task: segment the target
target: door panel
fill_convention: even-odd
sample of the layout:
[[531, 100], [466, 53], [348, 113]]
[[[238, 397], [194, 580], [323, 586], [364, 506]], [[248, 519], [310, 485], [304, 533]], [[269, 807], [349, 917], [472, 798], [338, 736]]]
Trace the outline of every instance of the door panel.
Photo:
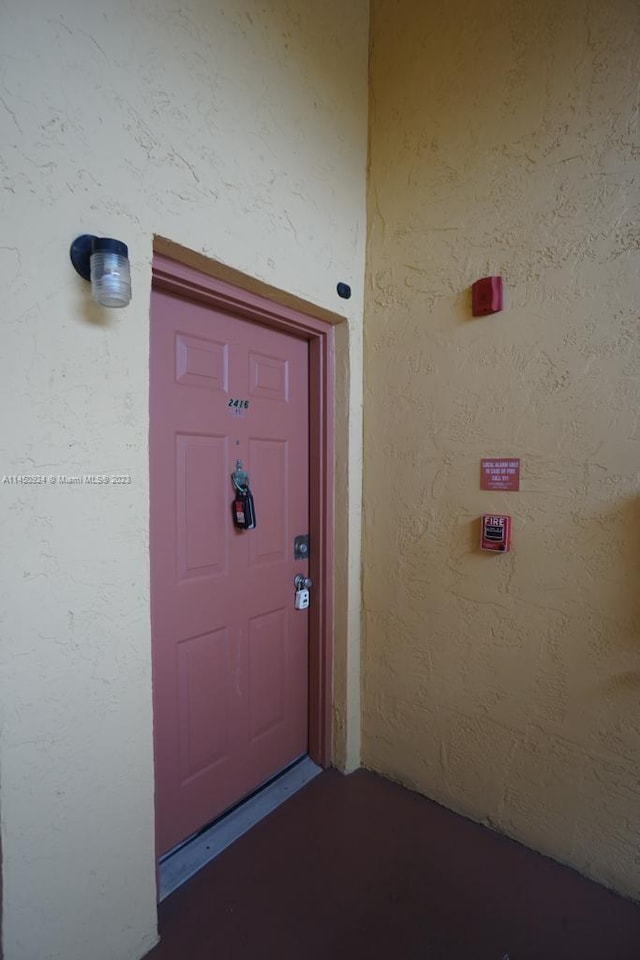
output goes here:
[[286, 610], [280, 609], [252, 618], [249, 625], [249, 691], [250, 735], [252, 742], [286, 722], [286, 700], [283, 680], [286, 673], [286, 643], [287, 625]]
[[228, 570], [228, 538], [227, 510], [229, 478], [226, 471], [228, 462], [227, 438], [220, 436], [194, 436], [177, 433], [176, 438], [176, 506], [177, 565], [178, 580], [223, 574]]
[[[249, 543], [249, 562], [252, 567], [267, 564], [282, 564], [285, 560], [288, 542], [290, 554], [293, 548], [287, 518], [289, 498], [288, 482], [289, 472], [288, 444], [286, 440], [258, 439], [251, 439], [249, 443], [250, 459], [256, 479], [255, 484], [254, 495], [260, 503], [260, 523]], [[272, 478], [268, 483], [261, 478]], [[256, 571], [255, 575], [260, 576], [262, 572]]]
[[[293, 560], [293, 536], [308, 532], [308, 342], [155, 289], [152, 298], [151, 349], [151, 564], [155, 750], [158, 851], [163, 854], [306, 751], [308, 731], [308, 612], [294, 610], [293, 578], [297, 572], [308, 573], [308, 563]], [[231, 521], [233, 490], [230, 477], [238, 458], [248, 472], [256, 509], [257, 529], [238, 532]]]
[[225, 759], [228, 752], [229, 737], [228, 722], [228, 705], [225, 688], [221, 688], [218, 697], [211, 698], [211, 691], [216, 689], [218, 677], [228, 676], [230, 671], [229, 644], [229, 631], [225, 627], [214, 632], [180, 641], [177, 646], [177, 674], [179, 713], [178, 719], [180, 735], [181, 782], [186, 783], [189, 779], [205, 772]]

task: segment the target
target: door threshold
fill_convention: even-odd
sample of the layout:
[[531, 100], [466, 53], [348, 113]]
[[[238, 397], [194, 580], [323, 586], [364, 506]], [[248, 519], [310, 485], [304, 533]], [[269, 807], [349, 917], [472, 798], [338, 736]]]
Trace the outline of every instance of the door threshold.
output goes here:
[[216, 857], [232, 843], [323, 771], [306, 755], [236, 807], [182, 845], [165, 855], [159, 862], [159, 902], [161, 902]]

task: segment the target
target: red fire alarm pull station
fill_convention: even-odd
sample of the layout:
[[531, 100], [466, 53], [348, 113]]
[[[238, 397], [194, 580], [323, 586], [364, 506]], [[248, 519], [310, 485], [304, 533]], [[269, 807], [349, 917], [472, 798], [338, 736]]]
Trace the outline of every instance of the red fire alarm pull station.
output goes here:
[[500, 515], [483, 515], [481, 523], [481, 549], [485, 551], [498, 552], [508, 552], [510, 548], [511, 532], [511, 517]]
[[472, 312], [473, 316], [484, 316], [499, 312], [503, 309], [503, 284], [501, 276], [491, 276], [477, 280], [472, 286]]

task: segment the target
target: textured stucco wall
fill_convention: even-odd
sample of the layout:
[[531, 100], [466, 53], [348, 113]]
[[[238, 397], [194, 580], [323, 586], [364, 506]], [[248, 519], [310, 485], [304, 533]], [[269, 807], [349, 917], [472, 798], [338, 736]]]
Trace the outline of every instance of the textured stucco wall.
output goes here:
[[[0, 183], [0, 276], [3, 334], [2, 367], [3, 422], [0, 475], [118, 473], [132, 475], [129, 486], [2, 485], [1, 790], [5, 960], [134, 960], [155, 942], [155, 899], [148, 561], [147, 552], [148, 318], [153, 235], [161, 235], [348, 319], [342, 335], [341, 386], [347, 401], [340, 409], [342, 504], [354, 519], [340, 555], [341, 613], [335, 700], [339, 717], [338, 760], [357, 763], [358, 732], [343, 724], [358, 696], [357, 659], [345, 649], [344, 625], [358, 612], [361, 410], [361, 321], [363, 294], [367, 86], [368, 6], [365, 0], [272, 0], [268, 2], [203, 0], [96, 3], [77, 0], [9, 0], [0, 5]], [[129, 309], [101, 314], [67, 261], [69, 242], [81, 231], [116, 236], [130, 244], [134, 294]], [[352, 282], [354, 295], [348, 303], [336, 297], [337, 280]]]
[[[365, 325], [365, 622], [363, 762], [628, 894], [640, 897], [640, 112], [638, 72], [640, 8], [635, 0], [587, 3], [582, 0], [455, 0], [443, 6], [411, 0], [374, 0], [372, 24], [371, 153], [369, 261], [371, 274]], [[523, 457], [522, 493], [495, 495], [479, 492], [479, 459], [494, 455]], [[493, 510], [514, 516], [514, 551], [506, 557], [479, 555], [477, 517]], [[506, 278], [506, 310], [493, 318], [471, 319], [469, 286], [475, 279], [495, 272]]]

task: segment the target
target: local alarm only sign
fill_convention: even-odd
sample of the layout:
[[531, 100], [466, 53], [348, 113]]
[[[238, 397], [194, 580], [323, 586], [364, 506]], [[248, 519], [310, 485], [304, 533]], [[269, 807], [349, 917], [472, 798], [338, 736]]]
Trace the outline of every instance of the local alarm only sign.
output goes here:
[[514, 492], [520, 490], [520, 459], [482, 458], [481, 463], [481, 490]]

